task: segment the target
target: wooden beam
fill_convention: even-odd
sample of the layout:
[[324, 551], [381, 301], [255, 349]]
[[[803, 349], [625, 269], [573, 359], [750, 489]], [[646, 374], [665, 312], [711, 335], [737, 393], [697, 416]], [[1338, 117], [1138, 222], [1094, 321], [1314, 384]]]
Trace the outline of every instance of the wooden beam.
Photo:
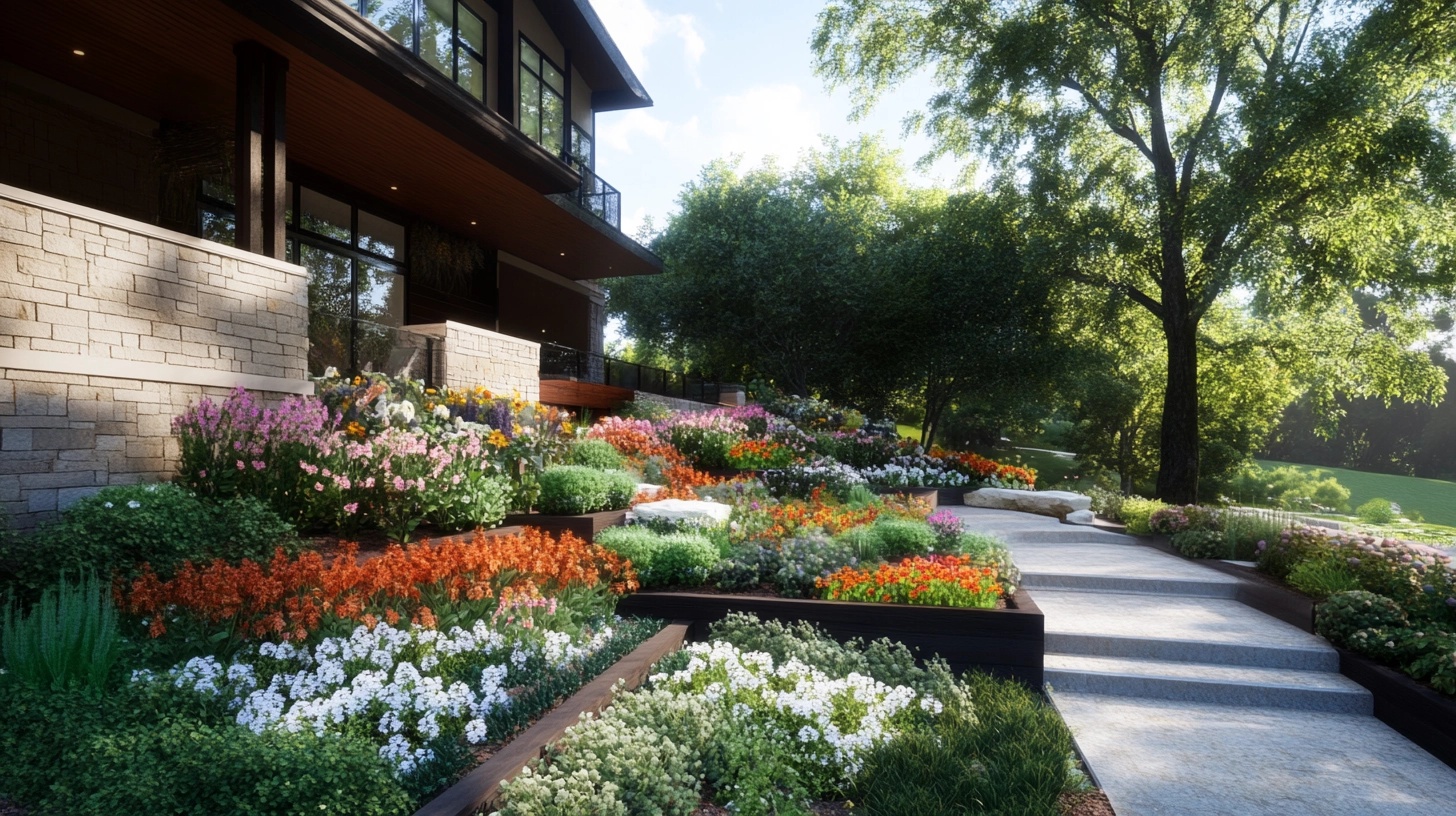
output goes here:
[[234, 185], [237, 218], [236, 246], [247, 251], [282, 260], [285, 254], [286, 170], [286, 59], [256, 42], [247, 41], [235, 44], [236, 78]]

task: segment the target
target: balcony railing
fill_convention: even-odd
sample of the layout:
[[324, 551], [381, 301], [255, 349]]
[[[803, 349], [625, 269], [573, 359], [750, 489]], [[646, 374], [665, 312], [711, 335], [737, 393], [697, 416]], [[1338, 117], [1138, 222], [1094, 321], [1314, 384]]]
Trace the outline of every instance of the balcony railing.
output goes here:
[[556, 344], [542, 344], [541, 349], [541, 362], [540, 375], [542, 379], [567, 379], [583, 382], [599, 383], [643, 392], [715, 405], [719, 403], [722, 384], [701, 377], [625, 361]]
[[617, 230], [621, 230], [621, 194], [617, 189], [597, 176], [592, 169], [576, 161], [570, 161], [571, 166], [580, 173], [581, 183], [576, 191], [565, 196], [579, 207], [591, 213]]

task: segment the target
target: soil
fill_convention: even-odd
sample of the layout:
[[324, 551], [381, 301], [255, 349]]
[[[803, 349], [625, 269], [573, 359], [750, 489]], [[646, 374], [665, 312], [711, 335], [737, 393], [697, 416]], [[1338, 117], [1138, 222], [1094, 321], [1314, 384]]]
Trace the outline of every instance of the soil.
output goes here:
[[1115, 816], [1115, 812], [1105, 794], [1099, 788], [1085, 793], [1064, 793], [1059, 799], [1059, 805], [1063, 816]]

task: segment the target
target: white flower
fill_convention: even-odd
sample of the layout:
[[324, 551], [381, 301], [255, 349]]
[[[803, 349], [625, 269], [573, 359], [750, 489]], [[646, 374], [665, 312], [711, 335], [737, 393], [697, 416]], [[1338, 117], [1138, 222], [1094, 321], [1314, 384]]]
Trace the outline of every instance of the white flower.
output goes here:
[[108, 509], [113, 508], [114, 506], [112, 502], [108, 501], [104, 503], [104, 507]]
[[327, 366], [322, 375], [324, 379], [334, 379], [339, 377], [339, 372], [337, 368], [333, 366]]
[[450, 420], [450, 412], [448, 407], [444, 405], [436, 405], [432, 412], [433, 416], [437, 419], [444, 421]]
[[140, 501], [134, 500], [130, 500], [127, 504], [128, 507], [132, 509], [137, 509], [141, 507]]

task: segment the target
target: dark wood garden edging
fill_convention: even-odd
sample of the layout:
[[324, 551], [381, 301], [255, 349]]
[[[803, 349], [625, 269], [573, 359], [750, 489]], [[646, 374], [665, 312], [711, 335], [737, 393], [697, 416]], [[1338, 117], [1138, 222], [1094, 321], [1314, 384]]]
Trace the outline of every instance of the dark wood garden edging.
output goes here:
[[972, 668], [1019, 680], [1035, 690], [1042, 689], [1045, 633], [1043, 614], [1029, 594], [1019, 590], [1012, 599], [1014, 608], [988, 610], [700, 593], [647, 591], [622, 598], [617, 608], [620, 614], [692, 621], [691, 639], [706, 640], [708, 625], [734, 611], [786, 622], [802, 620], [817, 624], [837, 639], [863, 638], [869, 640], [883, 637], [903, 643], [923, 659], [938, 654], [958, 673]]
[[[1456, 700], [1440, 693], [1404, 674], [1346, 649], [1335, 647], [1339, 655], [1340, 673], [1370, 690], [1376, 717], [1450, 767], [1456, 768]], [[1235, 600], [1313, 634], [1315, 603], [1312, 599], [1253, 569], [1214, 559], [1188, 559], [1171, 547], [1166, 536], [1133, 536], [1139, 543], [1195, 562], [1241, 579]]]
[[545, 748], [563, 735], [566, 729], [578, 722], [582, 713], [603, 711], [613, 699], [614, 685], [620, 680], [625, 681], [624, 689], [633, 690], [646, 679], [652, 666], [663, 657], [681, 648], [689, 629], [688, 621], [676, 621], [642, 644], [515, 738], [500, 751], [475, 768], [457, 783], [415, 812], [414, 816], [470, 816], [483, 809], [488, 811], [499, 795], [502, 782], [512, 778], [532, 760], [542, 756]]
[[883, 485], [869, 485], [870, 489], [877, 494], [884, 495], [901, 494], [925, 501], [933, 511], [942, 503], [952, 503], [940, 501], [942, 489], [931, 487], [902, 487]]
[[508, 526], [516, 525], [535, 527], [555, 535], [568, 531], [588, 542], [593, 541], [597, 533], [609, 527], [625, 524], [627, 509], [622, 509], [577, 515], [552, 515], [537, 513], [525, 513], [509, 514], [502, 523]]

